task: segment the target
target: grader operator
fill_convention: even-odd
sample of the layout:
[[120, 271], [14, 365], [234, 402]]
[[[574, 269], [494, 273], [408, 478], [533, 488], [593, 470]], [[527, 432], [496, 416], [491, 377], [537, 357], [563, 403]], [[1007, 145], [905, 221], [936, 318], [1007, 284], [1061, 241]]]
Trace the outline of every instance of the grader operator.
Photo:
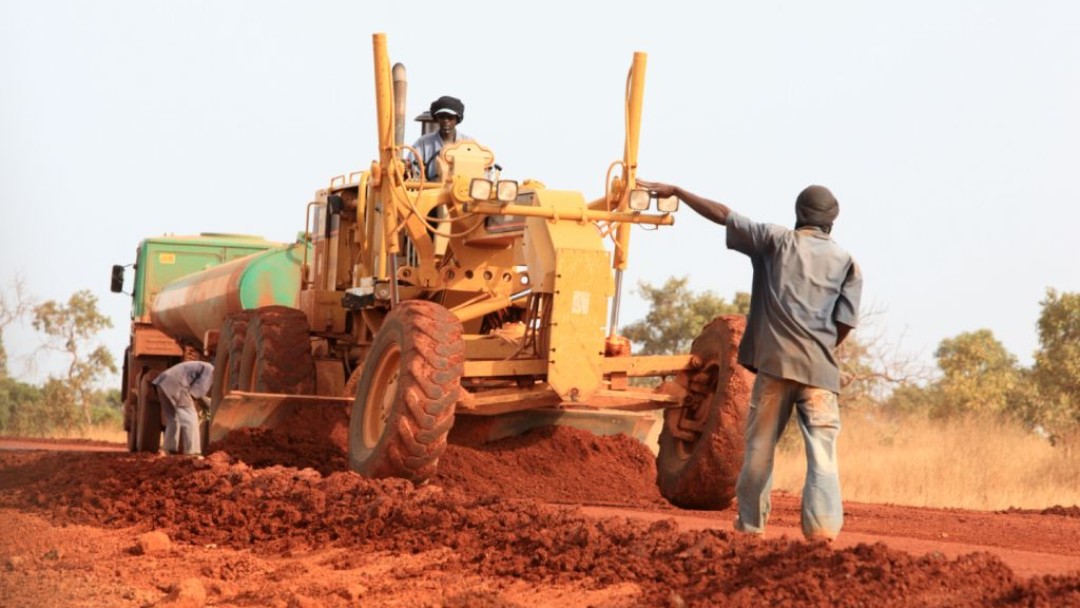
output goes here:
[[[750, 382], [733, 361], [742, 326], [721, 317], [706, 327], [687, 355], [631, 356], [628, 341], [617, 335], [622, 277], [629, 258], [632, 225], [671, 226], [677, 199], [657, 200], [635, 185], [646, 56], [636, 52], [626, 81], [626, 128], [623, 158], [610, 164], [604, 195], [589, 202], [580, 192], [548, 188], [540, 182], [502, 179], [492, 150], [472, 140], [443, 147], [438, 159], [444, 169], [434, 181], [421, 172], [407, 172], [405, 156], [421, 156], [404, 143], [405, 67], [389, 63], [385, 35], [374, 34], [373, 43], [379, 157], [366, 170], [335, 178], [308, 205], [298, 294], [294, 303], [232, 310], [204, 306], [213, 290], [195, 276], [184, 279], [192, 289], [185, 316], [213, 316], [217, 325], [200, 338], [205, 353], [214, 344], [215, 379], [210, 432], [211, 442], [240, 427], [273, 427], [313, 407], [350, 408], [348, 466], [364, 475], [404, 477], [418, 482], [433, 476], [453, 425], [477, 425], [492, 439], [543, 424], [572, 422], [602, 432], [641, 433], [643, 411], [664, 409], [658, 466], [660, 491], [676, 505], [722, 509], [730, 503], [741, 457], [745, 406], [724, 399], [729, 385]], [[629, 379], [640, 377], [677, 378], [659, 390], [636, 387]]]

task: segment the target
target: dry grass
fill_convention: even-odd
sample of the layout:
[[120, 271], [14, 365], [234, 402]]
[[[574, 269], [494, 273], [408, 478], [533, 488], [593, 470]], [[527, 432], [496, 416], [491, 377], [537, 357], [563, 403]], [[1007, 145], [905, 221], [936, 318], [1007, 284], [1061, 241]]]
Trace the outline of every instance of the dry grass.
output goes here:
[[126, 444], [127, 436], [120, 423], [104, 423], [106, 424], [92, 425], [85, 429], [66, 432], [62, 431], [57, 431], [49, 435], [50, 438], [63, 439], [83, 439], [97, 441]]
[[[1015, 425], [980, 419], [933, 421], [915, 418], [902, 421], [885, 421], [849, 411], [843, 420], [843, 429], [838, 443], [843, 494], [847, 501], [990, 510], [1080, 505], [1080, 454], [1051, 446], [1047, 442]], [[774, 488], [795, 493], [800, 492], [806, 470], [801, 438], [793, 422], [778, 454], [774, 476]]]

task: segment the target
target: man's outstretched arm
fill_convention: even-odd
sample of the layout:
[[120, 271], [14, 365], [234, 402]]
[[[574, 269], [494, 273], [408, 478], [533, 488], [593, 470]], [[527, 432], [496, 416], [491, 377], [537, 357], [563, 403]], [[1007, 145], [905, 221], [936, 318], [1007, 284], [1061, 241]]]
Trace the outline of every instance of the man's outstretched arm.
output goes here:
[[638, 185], [647, 189], [658, 197], [663, 198], [671, 196], [676, 196], [704, 218], [721, 225], [725, 225], [731, 212], [730, 208], [723, 204], [702, 197], [673, 185], [643, 180], [637, 180]]

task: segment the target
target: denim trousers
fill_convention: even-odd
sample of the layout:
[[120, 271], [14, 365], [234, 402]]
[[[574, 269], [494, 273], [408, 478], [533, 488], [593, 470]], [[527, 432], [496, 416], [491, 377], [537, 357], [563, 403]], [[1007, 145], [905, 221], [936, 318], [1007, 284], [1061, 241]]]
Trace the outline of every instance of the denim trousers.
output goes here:
[[772, 474], [776, 447], [794, 408], [805, 445], [807, 472], [802, 494], [801, 523], [804, 536], [809, 539], [834, 539], [840, 531], [843, 521], [843, 512], [836, 452], [836, 441], [840, 431], [840, 419], [836, 394], [831, 391], [768, 375], [759, 372], [752, 391], [747, 428], [744, 462], [737, 482], [738, 516], [734, 527], [741, 532], [763, 534], [771, 508]]

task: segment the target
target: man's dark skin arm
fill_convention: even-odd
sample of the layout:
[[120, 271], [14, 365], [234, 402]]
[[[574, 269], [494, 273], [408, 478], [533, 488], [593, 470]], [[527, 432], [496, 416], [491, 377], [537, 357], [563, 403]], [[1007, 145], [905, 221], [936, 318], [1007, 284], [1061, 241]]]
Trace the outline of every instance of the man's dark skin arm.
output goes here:
[[673, 185], [642, 180], [636, 180], [639, 186], [647, 189], [659, 198], [665, 198], [671, 196], [676, 196], [704, 218], [721, 225], [725, 225], [731, 212], [730, 208], [723, 204], [702, 197]]

